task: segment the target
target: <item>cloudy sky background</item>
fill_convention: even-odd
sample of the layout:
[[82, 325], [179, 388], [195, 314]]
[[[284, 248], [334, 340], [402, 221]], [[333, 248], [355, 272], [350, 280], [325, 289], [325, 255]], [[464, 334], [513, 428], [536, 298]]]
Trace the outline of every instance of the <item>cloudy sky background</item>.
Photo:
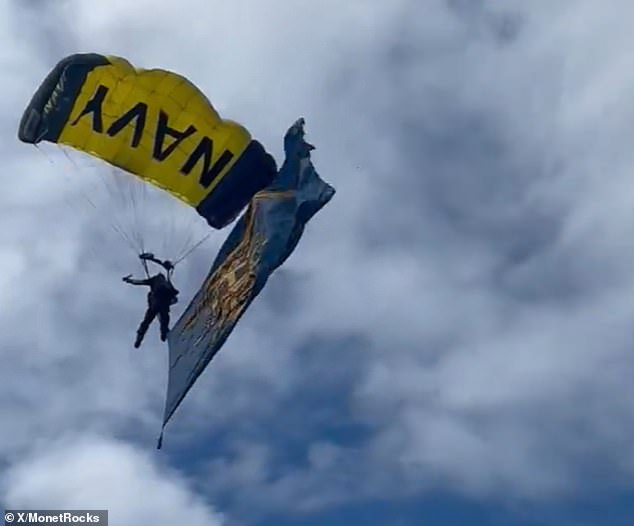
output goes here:
[[[108, 508], [113, 525], [396, 525], [626, 525], [633, 521], [634, 456], [633, 361], [634, 281], [634, 101], [634, 60], [630, 1], [450, 0], [333, 1], [235, 0], [231, 2], [142, 0], [0, 0], [0, 152], [3, 158], [0, 245], [1, 350], [0, 385], [0, 503], [7, 507]], [[107, 202], [95, 183], [96, 163], [85, 169], [55, 147], [35, 149], [16, 141], [18, 121], [34, 90], [54, 64], [66, 54], [89, 51], [123, 55], [138, 66], [174, 69], [199, 85], [223, 115], [244, 122], [281, 163], [283, 132], [303, 115], [317, 171], [338, 190], [334, 199], [310, 224], [296, 252], [270, 282], [169, 424], [162, 452], [154, 451], [165, 396], [167, 352], [153, 326], [139, 352], [131, 346], [144, 306], [144, 291], [120, 283], [121, 275], [141, 271], [130, 250], [80, 198], [86, 191]], [[205, 275], [228, 230], [217, 232], [178, 269], [179, 314]], [[162, 216], [183, 220], [186, 209], [157, 194], [149, 200]], [[161, 240], [165, 222], [145, 220], [147, 240]]]

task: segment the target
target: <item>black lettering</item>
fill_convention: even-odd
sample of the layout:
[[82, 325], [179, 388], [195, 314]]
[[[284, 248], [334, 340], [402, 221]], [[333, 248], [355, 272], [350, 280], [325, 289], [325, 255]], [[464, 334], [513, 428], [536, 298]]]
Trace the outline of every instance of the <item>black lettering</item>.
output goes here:
[[73, 126], [77, 124], [81, 118], [92, 113], [92, 127], [95, 132], [102, 133], [103, 129], [102, 110], [102, 105], [109, 90], [107, 86], [100, 85], [96, 91], [93, 97], [89, 100], [79, 116], [70, 124]]
[[196, 165], [201, 157], [203, 157], [203, 167], [199, 181], [204, 188], [208, 188], [222, 170], [229, 162], [233, 158], [234, 154], [228, 150], [224, 151], [216, 163], [210, 168], [213, 151], [213, 141], [207, 137], [203, 137], [199, 144], [182, 167], [181, 172], [188, 175]]
[[[153, 153], [154, 159], [161, 161], [165, 160], [178, 146], [182, 141], [191, 135], [196, 131], [196, 127], [191, 125], [184, 131], [177, 130], [168, 126], [168, 121], [169, 117], [162, 109], [159, 114], [159, 118], [157, 124]], [[166, 135], [175, 139], [167, 148], [163, 149], [164, 142]]]
[[107, 134], [112, 137], [118, 133], [134, 120], [134, 131], [131, 143], [131, 147], [137, 147], [141, 141], [147, 115], [147, 103], [140, 102], [112, 123], [108, 129]]

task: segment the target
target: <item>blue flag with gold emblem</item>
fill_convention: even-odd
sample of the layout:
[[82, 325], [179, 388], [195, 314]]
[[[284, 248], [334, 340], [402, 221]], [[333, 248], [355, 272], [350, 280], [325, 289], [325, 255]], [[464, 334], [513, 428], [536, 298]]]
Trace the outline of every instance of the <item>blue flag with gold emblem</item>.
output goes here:
[[[295, 248], [307, 223], [335, 194], [334, 188], [322, 180], [315, 170], [310, 158], [310, 151], [315, 148], [304, 140], [304, 120], [299, 118], [284, 136], [285, 161], [270, 186], [255, 194], [243, 216], [238, 221], [220, 250], [205, 281], [186, 310], [168, 334], [169, 356], [169, 367], [167, 397], [163, 421], [163, 429], [193, 384], [222, 346], [247, 308], [264, 287], [271, 273], [287, 259]], [[163, 430], [157, 447], [161, 449]]]

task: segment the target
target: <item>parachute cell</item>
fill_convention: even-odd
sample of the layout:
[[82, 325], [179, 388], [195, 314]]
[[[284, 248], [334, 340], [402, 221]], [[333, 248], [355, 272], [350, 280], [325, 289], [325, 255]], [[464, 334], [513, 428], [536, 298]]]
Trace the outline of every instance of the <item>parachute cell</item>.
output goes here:
[[97, 54], [74, 54], [59, 62], [39, 87], [22, 116], [18, 136], [21, 141], [34, 144], [43, 141], [67, 145], [90, 154], [127, 171], [168, 192], [195, 208], [213, 228], [222, 228], [235, 218], [255, 193], [270, 184], [277, 172], [275, 161], [243, 126], [233, 121], [222, 119], [202, 92], [187, 79], [175, 73], [161, 69], [137, 69], [124, 58]]

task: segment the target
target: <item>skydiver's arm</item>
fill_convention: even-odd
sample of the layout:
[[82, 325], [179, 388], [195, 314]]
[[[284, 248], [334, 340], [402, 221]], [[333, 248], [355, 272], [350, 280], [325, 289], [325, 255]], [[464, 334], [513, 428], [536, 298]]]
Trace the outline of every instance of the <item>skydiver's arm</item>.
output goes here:
[[154, 254], [150, 253], [144, 253], [139, 256], [140, 259], [148, 261], [151, 261], [162, 266], [164, 266], [164, 262], [161, 260], [155, 257]]
[[155, 257], [153, 254], [146, 253], [142, 255], [141, 259], [154, 262], [162, 267], [167, 271], [173, 270], [173, 266], [169, 266], [166, 262]]
[[168, 260], [164, 260], [164, 261], [157, 259], [153, 259], [154, 262], [158, 264], [166, 270], [168, 274], [168, 280], [170, 280], [170, 273], [174, 271], [174, 264], [172, 263]]
[[123, 278], [123, 281], [130, 284], [137, 285], [150, 285], [150, 280], [148, 279], [144, 279], [138, 280], [140, 279], [134, 279], [128, 276], [127, 276]]
[[152, 258], [148, 258], [148, 259], [164, 268], [164, 269], [169, 271], [170, 269], [170, 267], [163, 261], [157, 258], [153, 257]]
[[149, 280], [145, 279], [139, 280], [131, 279], [127, 282], [134, 285], [150, 285]]

